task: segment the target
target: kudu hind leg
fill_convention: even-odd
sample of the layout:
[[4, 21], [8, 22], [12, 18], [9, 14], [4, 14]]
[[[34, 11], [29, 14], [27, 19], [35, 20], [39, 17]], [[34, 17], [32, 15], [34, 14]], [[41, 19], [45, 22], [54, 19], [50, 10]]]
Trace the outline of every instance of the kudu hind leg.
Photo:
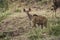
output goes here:
[[36, 27], [36, 23], [33, 23], [33, 27]]
[[41, 29], [43, 29], [43, 24], [41, 24]]

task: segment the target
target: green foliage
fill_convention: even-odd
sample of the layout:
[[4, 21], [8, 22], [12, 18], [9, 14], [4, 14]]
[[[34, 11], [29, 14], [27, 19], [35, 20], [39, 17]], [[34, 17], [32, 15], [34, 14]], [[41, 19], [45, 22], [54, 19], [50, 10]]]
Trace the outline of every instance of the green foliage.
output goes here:
[[21, 10], [17, 9], [16, 8], [15, 12], [21, 12]]
[[10, 40], [10, 36], [6, 36], [8, 35], [3, 33], [5, 32], [0, 32], [0, 40]]
[[44, 32], [46, 35], [48, 32], [48, 30], [46, 29], [35, 28], [34, 30], [30, 31], [29, 35], [29, 39], [32, 40], [40, 40], [44, 38], [44, 34], [43, 36]]
[[11, 40], [10, 37], [7, 36], [8, 37], [6, 37], [2, 40]]
[[60, 24], [60, 18], [57, 19], [57, 24]]
[[[0, 8], [2, 8], [2, 10], [4, 10], [4, 11], [8, 9], [8, 1], [7, 0], [0, 0]], [[4, 9], [6, 9], [4, 10]]]
[[[51, 36], [60, 36], [60, 19], [56, 19], [54, 22], [53, 20], [49, 20], [49, 23], [48, 23], [48, 28], [45, 28], [45, 29], [36, 28], [31, 31], [30, 31], [30, 33], [29, 33], [29, 38], [30, 40], [42, 40], [44, 38], [44, 35], [43, 34], [47, 34], [45, 35], [47, 37], [48, 40]], [[47, 36], [49, 36], [47, 37]], [[52, 24], [51, 24], [52, 23]], [[55, 23], [56, 23], [56, 24]], [[49, 37], [49, 38], [48, 37]], [[53, 38], [54, 38], [54, 37]], [[51, 39], [52, 39], [52, 38]]]
[[0, 13], [0, 22], [7, 17], [7, 16], [11, 14], [12, 13]]
[[42, 1], [38, 1], [38, 5], [42, 5], [41, 6], [45, 4], [45, 5], [49, 4], [47, 3], [51, 1], [49, 0], [40, 0]]
[[6, 36], [2, 33], [4, 32], [0, 32], [0, 38], [2, 38]]
[[38, 30], [34, 30], [36, 31], [32, 30], [29, 34], [29, 36], [30, 34], [29, 39], [34, 40], [40, 39], [39, 38], [41, 34], [42, 33]]
[[60, 18], [56, 19], [58, 18], [53, 19], [49, 20], [49, 25], [50, 25], [49, 29], [49, 33], [50, 35], [59, 36], [60, 34]]
[[51, 27], [51, 29], [49, 33], [51, 35], [59, 36], [60, 34], [60, 25], [56, 25], [58, 26]]
[[42, 0], [43, 5], [45, 3], [47, 3], [47, 0]]

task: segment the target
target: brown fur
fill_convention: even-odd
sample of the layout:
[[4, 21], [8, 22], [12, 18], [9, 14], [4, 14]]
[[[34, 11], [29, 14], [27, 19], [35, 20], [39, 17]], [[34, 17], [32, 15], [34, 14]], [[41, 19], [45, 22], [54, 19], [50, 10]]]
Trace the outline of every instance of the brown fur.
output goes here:
[[43, 26], [47, 27], [47, 18], [43, 16], [39, 15], [41, 16], [33, 16], [33, 20], [32, 20], [34, 28], [35, 26], [36, 28], [36, 23], [39, 27], [41, 24], [41, 28], [43, 28]]
[[55, 4], [53, 6], [56, 13], [57, 8], [59, 8], [60, 6], [60, 0], [53, 0], [53, 4]]
[[[41, 24], [41, 28], [45, 27], [43, 26], [47, 27], [47, 18], [43, 16], [39, 15], [41, 16], [35, 14], [31, 16], [29, 16], [33, 18], [31, 20], [33, 24], [33, 27], [36, 27], [36, 23], [39, 27]], [[29, 12], [24, 9], [25, 10], [23, 11], [28, 13], [27, 16], [28, 14], [30, 15], [32, 14], [29, 14]], [[32, 10], [30, 9], [29, 9], [30, 11]]]
[[55, 18], [56, 16], [57, 7], [58, 8], [60, 8], [60, 0], [53, 0], [53, 4], [52, 7], [54, 7], [50, 10], [53, 10], [55, 13]]

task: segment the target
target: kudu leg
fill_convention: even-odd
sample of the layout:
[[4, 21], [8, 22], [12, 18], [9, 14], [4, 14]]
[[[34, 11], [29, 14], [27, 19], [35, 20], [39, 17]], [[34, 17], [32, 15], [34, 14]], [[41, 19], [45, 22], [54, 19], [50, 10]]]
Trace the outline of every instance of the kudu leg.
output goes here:
[[37, 24], [33, 23], [33, 27], [36, 27], [36, 25]]
[[43, 29], [43, 23], [41, 26], [41, 29]]

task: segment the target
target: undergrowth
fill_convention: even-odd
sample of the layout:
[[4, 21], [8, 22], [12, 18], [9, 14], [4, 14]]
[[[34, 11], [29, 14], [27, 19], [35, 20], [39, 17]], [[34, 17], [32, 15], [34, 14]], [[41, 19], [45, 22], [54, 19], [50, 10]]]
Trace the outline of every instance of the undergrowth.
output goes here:
[[7, 17], [7, 16], [11, 14], [12, 13], [0, 13], [0, 22]]
[[[43, 29], [39, 28], [35, 28], [33, 29], [28, 33], [29, 37], [27, 37], [31, 40], [52, 40], [53, 39], [54, 40], [58, 40], [59, 37], [60, 39], [59, 35], [60, 37], [60, 20], [58, 19], [57, 18], [56, 24], [51, 25], [49, 26], [48, 24], [48, 27]], [[51, 20], [49, 24], [54, 22], [56, 21], [51, 22]], [[51, 39], [49, 39], [50, 37]], [[56, 36], [56, 39], [55, 38]]]

